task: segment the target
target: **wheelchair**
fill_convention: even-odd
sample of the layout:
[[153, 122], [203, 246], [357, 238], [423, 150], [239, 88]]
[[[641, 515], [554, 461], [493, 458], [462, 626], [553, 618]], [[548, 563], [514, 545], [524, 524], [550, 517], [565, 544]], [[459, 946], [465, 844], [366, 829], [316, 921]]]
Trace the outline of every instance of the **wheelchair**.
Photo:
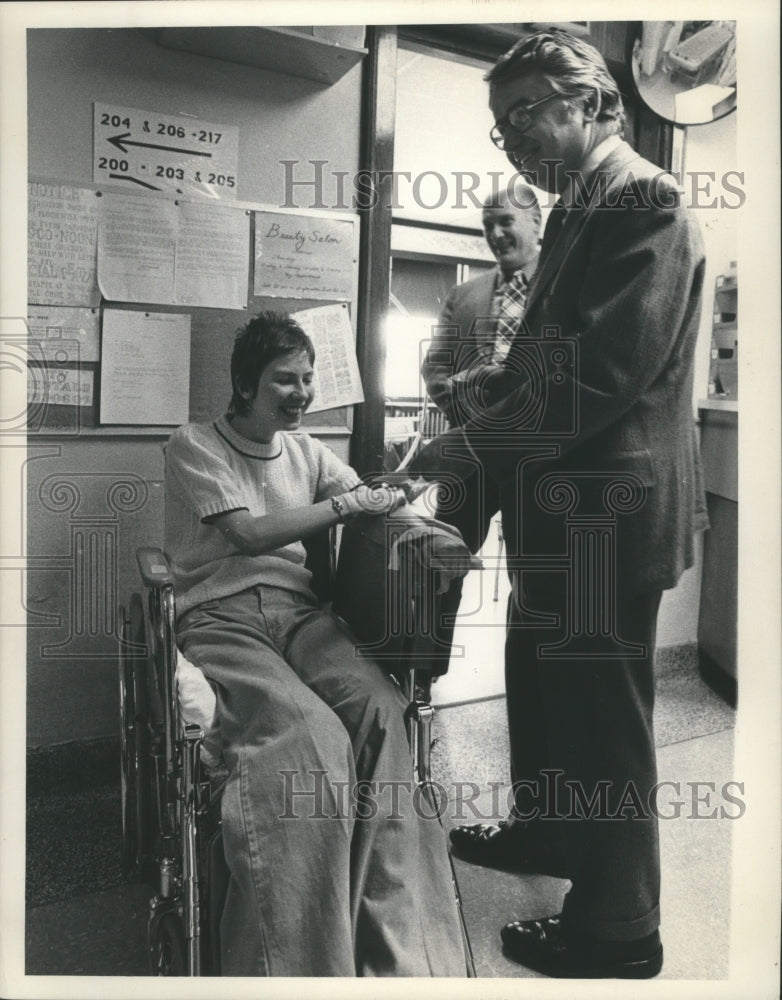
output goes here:
[[[220, 918], [229, 878], [221, 841], [220, 798], [227, 775], [219, 760], [207, 750], [205, 727], [184, 717], [178, 693], [173, 576], [161, 549], [141, 548], [136, 555], [146, 598], [135, 592], [121, 612], [119, 671], [122, 842], [121, 859], [125, 874], [155, 886], [148, 917], [148, 949], [152, 976], [220, 976]], [[438, 639], [436, 625], [440, 602], [435, 571], [422, 560], [408, 559], [396, 573], [387, 571], [389, 550], [410, 527], [404, 522], [393, 528], [384, 518], [367, 515], [341, 527], [339, 543], [335, 529], [305, 542], [308, 568], [313, 571], [313, 589], [321, 601], [331, 600], [333, 610], [348, 623], [362, 648], [387, 668], [407, 698], [406, 722], [415, 780], [436, 800], [430, 772], [431, 731], [434, 712], [429, 700], [433, 678], [447, 670], [450, 647]], [[451, 862], [452, 882], [460, 920], [467, 978], [477, 975], [454, 869]]]

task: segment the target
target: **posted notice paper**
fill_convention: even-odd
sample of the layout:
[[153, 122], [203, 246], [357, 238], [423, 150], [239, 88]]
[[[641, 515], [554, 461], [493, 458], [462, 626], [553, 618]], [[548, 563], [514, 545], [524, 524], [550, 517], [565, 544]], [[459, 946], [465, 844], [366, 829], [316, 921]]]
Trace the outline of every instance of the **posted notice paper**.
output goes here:
[[99, 333], [99, 313], [97, 309], [57, 306], [28, 306], [27, 326], [30, 340], [38, 346], [41, 357], [59, 364], [72, 363], [98, 362], [100, 358]]
[[28, 187], [28, 301], [32, 303], [83, 306], [97, 305], [100, 297], [96, 281], [96, 255], [98, 220], [98, 200], [93, 191], [66, 185], [30, 183]]
[[31, 406], [68, 406], [89, 407], [93, 404], [94, 381], [94, 372], [67, 368], [28, 366], [27, 402]]
[[255, 213], [255, 251], [254, 294], [263, 296], [332, 301], [349, 301], [352, 297], [355, 257], [355, 220], [332, 219], [301, 214], [260, 211]]
[[175, 299], [177, 305], [229, 308], [239, 310], [247, 306], [250, 250], [249, 240], [250, 218], [246, 211], [224, 206], [183, 202], [178, 205], [178, 226], [175, 271]]
[[250, 218], [248, 212], [234, 207], [127, 195], [104, 194], [101, 200], [98, 240], [98, 280], [101, 292], [109, 300], [218, 308], [245, 309], [247, 304], [250, 248], [249, 243]]
[[132, 425], [179, 425], [189, 420], [190, 343], [190, 316], [185, 314], [153, 313], [106, 309], [103, 316], [102, 356], [100, 400], [100, 423]]
[[131, 302], [154, 302], [168, 304], [173, 303], [177, 222], [176, 207], [173, 201], [122, 195], [104, 194], [101, 200], [98, 234], [98, 282], [102, 295], [109, 300]]
[[292, 315], [311, 339], [316, 350], [315, 373], [315, 399], [307, 412], [314, 412], [362, 402], [364, 398], [347, 304], [342, 303], [305, 310]]

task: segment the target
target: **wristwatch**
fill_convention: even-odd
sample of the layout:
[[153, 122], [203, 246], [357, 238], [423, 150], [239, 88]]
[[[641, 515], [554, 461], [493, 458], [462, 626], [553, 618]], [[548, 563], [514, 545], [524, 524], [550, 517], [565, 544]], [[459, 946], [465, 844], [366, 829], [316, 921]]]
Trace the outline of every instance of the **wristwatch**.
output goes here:
[[340, 522], [344, 521], [345, 510], [345, 506], [342, 500], [338, 497], [331, 497], [331, 505], [338, 517]]

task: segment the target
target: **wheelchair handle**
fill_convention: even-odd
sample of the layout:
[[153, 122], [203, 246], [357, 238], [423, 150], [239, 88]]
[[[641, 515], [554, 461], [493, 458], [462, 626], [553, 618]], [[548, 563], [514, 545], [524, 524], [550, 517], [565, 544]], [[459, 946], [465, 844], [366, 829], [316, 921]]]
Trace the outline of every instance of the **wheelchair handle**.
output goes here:
[[167, 558], [160, 548], [139, 548], [136, 553], [139, 569], [144, 583], [147, 587], [156, 588], [167, 585], [173, 585], [174, 579]]

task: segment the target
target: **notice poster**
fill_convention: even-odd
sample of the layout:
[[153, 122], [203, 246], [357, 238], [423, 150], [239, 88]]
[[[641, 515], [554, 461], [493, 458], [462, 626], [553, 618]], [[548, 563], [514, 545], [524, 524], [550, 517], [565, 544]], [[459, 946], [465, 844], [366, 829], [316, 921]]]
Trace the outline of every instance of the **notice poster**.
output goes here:
[[28, 369], [28, 382], [27, 401], [29, 407], [46, 406], [91, 407], [93, 402], [94, 386], [94, 373], [90, 370], [48, 367], [42, 368], [31, 365]]
[[177, 221], [175, 203], [168, 200], [105, 194], [101, 198], [98, 240], [98, 281], [101, 293], [106, 299], [115, 301], [172, 303], [173, 299]]
[[353, 292], [354, 268], [356, 262], [355, 243], [355, 220], [338, 219], [291, 213], [260, 211], [255, 214], [255, 250], [254, 293], [260, 296], [337, 301], [351, 301]]
[[96, 306], [100, 298], [96, 280], [96, 257], [98, 214], [97, 199], [93, 191], [70, 186], [30, 182], [28, 190], [28, 301], [32, 303], [84, 306]]
[[106, 309], [103, 316], [100, 415], [100, 424], [145, 425], [180, 425], [189, 419], [190, 317], [183, 314], [135, 312]]
[[247, 307], [249, 266], [249, 215], [246, 211], [224, 206], [186, 202], [177, 204], [177, 218], [178, 222], [175, 270], [175, 304], [182, 305], [242, 309]]
[[98, 280], [101, 292], [108, 300], [237, 309], [246, 308], [249, 266], [249, 215], [245, 210], [224, 206], [124, 195], [107, 194], [101, 200], [98, 239]]
[[342, 303], [302, 311], [292, 315], [312, 340], [316, 351], [315, 374], [315, 398], [309, 409], [310, 413], [363, 402], [364, 398], [350, 321], [346, 304]]
[[94, 309], [56, 306], [28, 308], [27, 325], [30, 341], [35, 342], [40, 357], [58, 364], [96, 362], [100, 361], [99, 324], [99, 311]]
[[93, 178], [95, 182], [125, 186], [127, 190], [142, 189], [200, 196], [215, 200], [236, 200], [239, 127], [209, 122], [191, 117], [105, 104], [95, 102], [94, 107], [93, 136]]

